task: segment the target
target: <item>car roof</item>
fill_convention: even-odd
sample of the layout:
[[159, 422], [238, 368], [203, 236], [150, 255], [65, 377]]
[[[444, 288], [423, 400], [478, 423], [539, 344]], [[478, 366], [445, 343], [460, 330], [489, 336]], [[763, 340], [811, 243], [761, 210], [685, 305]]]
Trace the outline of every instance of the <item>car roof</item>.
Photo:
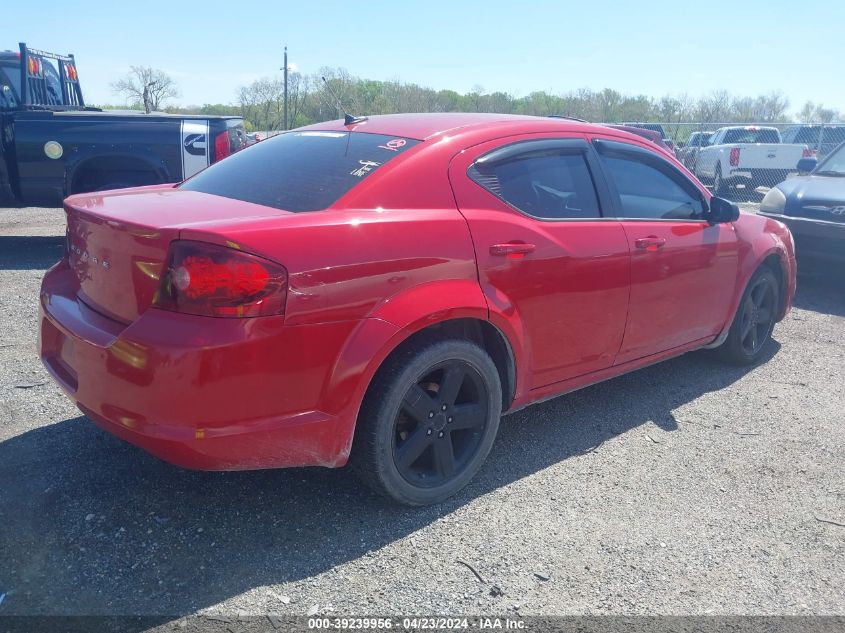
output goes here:
[[845, 124], [837, 123], [826, 123], [824, 124], [815, 123], [811, 124], [797, 124], [791, 125], [784, 129], [807, 128], [813, 128], [813, 129], [822, 127], [827, 128], [838, 128], [845, 127]]
[[454, 134], [460, 131], [477, 131], [486, 127], [499, 128], [510, 125], [519, 126], [522, 131], [546, 131], [552, 129], [573, 132], [606, 132], [607, 128], [601, 125], [579, 122], [571, 119], [561, 118], [489, 113], [408, 113], [373, 116], [364, 121], [347, 126], [342, 119], [319, 123], [302, 128], [299, 130], [354, 131], [424, 140], [440, 135]]
[[761, 130], [778, 130], [778, 128], [771, 126], [749, 125], [732, 125], [730, 126], [726, 126], [720, 129], [732, 130], [736, 129], [747, 130], [754, 130], [752, 131]]

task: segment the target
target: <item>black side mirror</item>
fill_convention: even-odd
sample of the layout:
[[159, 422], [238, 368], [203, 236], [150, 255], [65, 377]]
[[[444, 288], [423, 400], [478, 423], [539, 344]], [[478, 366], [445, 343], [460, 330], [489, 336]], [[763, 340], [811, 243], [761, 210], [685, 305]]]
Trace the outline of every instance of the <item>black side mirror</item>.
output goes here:
[[797, 170], [801, 173], [805, 174], [813, 171], [817, 167], [818, 162], [817, 158], [810, 157], [806, 157], [799, 160], [797, 164]]
[[735, 203], [720, 197], [712, 197], [710, 201], [710, 208], [706, 219], [712, 224], [733, 222], [739, 219], [740, 213], [739, 206]]

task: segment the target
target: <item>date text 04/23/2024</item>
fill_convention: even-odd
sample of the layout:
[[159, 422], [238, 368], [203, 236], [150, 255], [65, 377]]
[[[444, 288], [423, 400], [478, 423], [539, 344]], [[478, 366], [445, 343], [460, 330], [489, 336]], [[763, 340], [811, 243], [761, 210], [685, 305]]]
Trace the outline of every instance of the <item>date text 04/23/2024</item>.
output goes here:
[[468, 629], [487, 630], [522, 630], [526, 629], [524, 620], [507, 618], [491, 617], [468, 618], [464, 617], [451, 618], [447, 617], [407, 617], [399, 619], [387, 618], [340, 618], [308, 618], [308, 629], [315, 630], [340, 630], [373, 629], [389, 630], [393, 628], [407, 630], [464, 630]]

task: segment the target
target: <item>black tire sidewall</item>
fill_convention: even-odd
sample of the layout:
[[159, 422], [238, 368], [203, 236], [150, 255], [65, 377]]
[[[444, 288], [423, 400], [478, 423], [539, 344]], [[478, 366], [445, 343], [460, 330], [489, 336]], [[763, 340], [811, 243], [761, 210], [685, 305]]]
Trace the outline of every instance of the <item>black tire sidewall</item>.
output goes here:
[[724, 180], [722, 175], [720, 166], [717, 165], [714, 175], [713, 187], [715, 195], [719, 195], [725, 192]]
[[[499, 375], [493, 362], [484, 350], [469, 341], [455, 340], [446, 340], [432, 343], [421, 348], [403, 365], [390, 367], [386, 370], [393, 373], [382, 386], [381, 393], [371, 395], [380, 399], [375, 412], [375, 418], [365, 422], [373, 425], [373, 467], [383, 489], [392, 498], [409, 505], [426, 505], [439, 502], [451, 496], [464, 487], [478, 471], [489, 453], [495, 440], [501, 415], [502, 397]], [[393, 435], [396, 416], [402, 400], [410, 386], [437, 364], [448, 360], [461, 360], [471, 365], [484, 380], [488, 393], [488, 418], [483, 437], [473, 457], [459, 474], [443, 485], [431, 488], [416, 487], [403, 478], [395, 464], [393, 452]]]
[[[753, 364], [761, 357], [771, 337], [777, 317], [777, 310], [780, 303], [780, 287], [774, 273], [767, 266], [757, 270], [750, 280], [743, 294], [737, 309], [729, 334], [724, 346], [724, 353], [727, 359], [739, 364]], [[771, 285], [774, 296], [773, 316], [763, 341], [756, 352], [750, 354], [742, 347], [741, 332], [741, 319], [745, 304], [754, 287], [760, 282], [761, 278], [766, 278]]]

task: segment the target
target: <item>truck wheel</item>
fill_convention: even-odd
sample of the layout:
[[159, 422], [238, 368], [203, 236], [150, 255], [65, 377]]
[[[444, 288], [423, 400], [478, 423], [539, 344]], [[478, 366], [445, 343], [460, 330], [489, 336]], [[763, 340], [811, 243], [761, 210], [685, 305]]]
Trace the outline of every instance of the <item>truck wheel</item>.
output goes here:
[[90, 161], [75, 174], [68, 194], [95, 192], [132, 187], [156, 184], [162, 182], [161, 176], [139, 162], [108, 163], [106, 157]]
[[717, 164], [713, 181], [713, 186], [714, 194], [718, 196], [724, 195], [728, 193], [727, 185], [726, 184], [722, 177], [721, 169], [720, 165]]
[[768, 267], [762, 266], [754, 273], [742, 297], [726, 340], [715, 352], [724, 361], [738, 365], [749, 365], [758, 361], [766, 345], [770, 340], [778, 310], [780, 290], [777, 278]]
[[370, 387], [359, 415], [350, 463], [361, 480], [377, 492], [403, 504], [417, 506], [441, 502], [461, 490], [477, 472], [488, 455], [497, 434], [502, 404], [501, 384], [495, 364], [484, 350], [470, 341], [450, 339], [430, 339], [416, 342], [386, 361]]

